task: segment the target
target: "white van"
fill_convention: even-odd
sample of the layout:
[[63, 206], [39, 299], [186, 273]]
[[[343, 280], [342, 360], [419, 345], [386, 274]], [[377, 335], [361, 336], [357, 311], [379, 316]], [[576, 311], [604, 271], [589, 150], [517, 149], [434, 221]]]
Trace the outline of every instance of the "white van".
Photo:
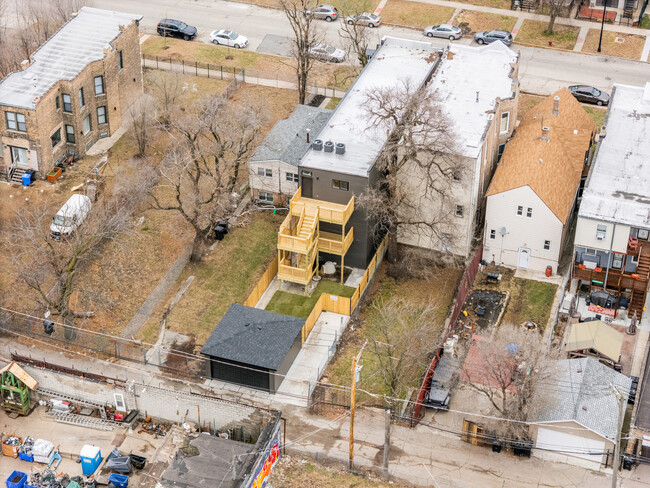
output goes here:
[[84, 220], [92, 206], [91, 200], [88, 196], [79, 194], [73, 194], [59, 211], [54, 218], [50, 228], [52, 238], [57, 239], [70, 236]]

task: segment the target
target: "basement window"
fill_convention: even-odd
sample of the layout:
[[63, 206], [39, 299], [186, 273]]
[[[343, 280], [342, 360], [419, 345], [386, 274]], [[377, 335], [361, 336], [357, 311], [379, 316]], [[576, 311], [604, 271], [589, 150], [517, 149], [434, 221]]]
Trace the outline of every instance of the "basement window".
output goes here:
[[349, 191], [349, 183], [350, 182], [341, 180], [333, 179], [332, 182], [332, 188], [341, 190], [345, 191]]
[[261, 190], [258, 194], [258, 200], [273, 203], [273, 193], [265, 192], [261, 192]]

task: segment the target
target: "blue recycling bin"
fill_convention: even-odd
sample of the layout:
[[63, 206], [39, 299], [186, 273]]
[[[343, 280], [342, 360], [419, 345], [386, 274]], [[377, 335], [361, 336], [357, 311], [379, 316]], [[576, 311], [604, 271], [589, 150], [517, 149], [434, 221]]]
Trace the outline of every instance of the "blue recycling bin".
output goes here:
[[22, 182], [24, 186], [28, 186], [31, 184], [32, 180], [32, 174], [28, 172], [26, 172], [22, 174]]
[[25, 473], [18, 471], [13, 471], [6, 481], [6, 488], [22, 488], [25, 484], [27, 477]]

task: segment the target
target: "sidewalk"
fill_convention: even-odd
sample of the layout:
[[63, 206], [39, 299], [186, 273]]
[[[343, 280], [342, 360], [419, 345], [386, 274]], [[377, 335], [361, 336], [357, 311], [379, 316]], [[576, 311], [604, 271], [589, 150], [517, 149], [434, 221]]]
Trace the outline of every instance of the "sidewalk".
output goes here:
[[[528, 12], [502, 9], [478, 5], [474, 5], [451, 0], [407, 0], [419, 3], [423, 3], [448, 7], [464, 10], [481, 12], [505, 16], [514, 17], [518, 19], [512, 36], [516, 36], [524, 20], [531, 20], [544, 22], [548, 23], [551, 18], [547, 15]], [[586, 35], [589, 29], [600, 29], [600, 23], [564, 17], [556, 17], [555, 25], [566, 25], [580, 28], [580, 33], [574, 50], [580, 52], [582, 49]], [[634, 27], [623, 25], [606, 23], [604, 26], [604, 31], [609, 31], [627, 34], [633, 34], [642, 36], [646, 36], [646, 47], [643, 51], [640, 60], [647, 61], [650, 50], [650, 30], [646, 30]], [[379, 3], [383, 8], [386, 2]]]

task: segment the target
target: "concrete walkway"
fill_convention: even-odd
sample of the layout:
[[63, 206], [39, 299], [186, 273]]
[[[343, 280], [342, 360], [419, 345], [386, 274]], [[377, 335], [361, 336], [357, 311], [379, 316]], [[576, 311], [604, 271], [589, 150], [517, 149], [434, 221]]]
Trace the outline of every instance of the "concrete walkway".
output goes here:
[[[451, 0], [407, 0], [419, 3], [423, 3], [471, 11], [475, 11], [504, 16], [516, 17], [517, 21], [512, 32], [514, 38], [519, 31], [524, 20], [533, 20], [548, 23], [551, 18], [547, 15], [521, 11], [516, 11], [458, 2]], [[584, 44], [584, 40], [589, 29], [600, 29], [600, 23], [564, 17], [556, 17], [555, 25], [565, 25], [579, 27], [580, 31], [574, 51], [580, 52]], [[646, 36], [646, 44], [640, 59], [642, 61], [648, 61], [648, 57], [650, 53], [650, 30], [646, 30], [635, 27], [623, 25], [606, 23], [603, 30], [627, 34]], [[379, 4], [383, 6], [387, 2], [383, 2]]]

